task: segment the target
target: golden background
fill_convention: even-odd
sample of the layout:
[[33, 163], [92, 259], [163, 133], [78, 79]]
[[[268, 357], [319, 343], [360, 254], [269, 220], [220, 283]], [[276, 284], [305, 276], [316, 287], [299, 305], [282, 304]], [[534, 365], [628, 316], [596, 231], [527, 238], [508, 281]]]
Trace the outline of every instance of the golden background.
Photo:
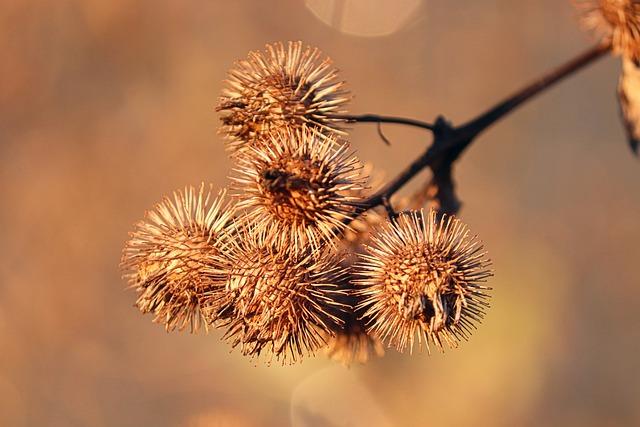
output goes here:
[[[409, 116], [431, 121], [440, 113], [457, 123], [468, 119], [535, 76], [588, 47], [592, 41], [580, 29], [570, 2], [553, 0], [309, 1], [5, 0], [0, 4], [0, 355], [0, 426], [340, 426], [495, 425], [631, 426], [640, 424], [640, 282], [639, 275], [640, 167], [626, 145], [614, 95], [620, 61], [608, 57], [541, 96], [484, 134], [461, 160], [456, 170], [465, 221], [481, 236], [495, 264], [493, 307], [471, 341], [445, 354], [400, 355], [391, 351], [366, 365], [346, 369], [320, 356], [290, 367], [256, 365], [221, 342], [219, 332], [205, 335], [169, 334], [133, 308], [134, 292], [126, 290], [118, 268], [121, 248], [133, 223], [165, 193], [204, 180], [224, 187], [231, 166], [224, 151], [214, 107], [228, 68], [249, 51], [279, 40], [303, 40], [331, 55], [355, 96], [349, 111]], [[373, 125], [360, 125], [350, 135], [359, 155], [392, 176], [427, 144], [427, 132], [385, 125], [392, 147], [382, 144]]]

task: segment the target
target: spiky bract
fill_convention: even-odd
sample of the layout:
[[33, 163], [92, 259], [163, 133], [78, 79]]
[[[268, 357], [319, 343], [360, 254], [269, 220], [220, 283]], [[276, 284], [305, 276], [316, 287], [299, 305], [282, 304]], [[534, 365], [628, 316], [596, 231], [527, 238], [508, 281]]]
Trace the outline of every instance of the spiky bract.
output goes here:
[[137, 224], [124, 248], [121, 266], [129, 283], [139, 294], [136, 303], [141, 312], [154, 314], [154, 321], [164, 324], [167, 330], [182, 329], [189, 326], [193, 333], [201, 326], [207, 327], [202, 310], [207, 303], [205, 295], [210, 295], [224, 284], [221, 268], [220, 250], [228, 239], [228, 224], [233, 214], [232, 206], [224, 203], [224, 192], [216, 196], [212, 195], [211, 188], [202, 184], [199, 189], [188, 187], [181, 191], [174, 192], [173, 199], [166, 198], [145, 215], [144, 219]]
[[586, 27], [598, 33], [605, 38], [611, 40], [613, 51], [637, 63], [640, 59], [640, 0], [574, 0], [579, 8], [583, 13], [583, 21]]
[[340, 289], [345, 291], [340, 297], [340, 301], [345, 308], [335, 313], [342, 321], [334, 325], [335, 327], [330, 334], [326, 334], [327, 342], [325, 352], [329, 358], [346, 366], [356, 363], [365, 364], [371, 358], [375, 356], [380, 357], [384, 355], [384, 349], [380, 340], [366, 331], [366, 320], [361, 318], [362, 313], [355, 308], [361, 299], [354, 291], [353, 260], [354, 254], [348, 254], [351, 256], [341, 258], [341, 266], [345, 273], [338, 284]]
[[336, 144], [332, 138], [319, 138], [316, 133], [307, 129], [284, 129], [270, 137], [270, 143], [247, 148], [238, 158], [238, 165], [233, 179], [238, 190], [239, 206], [247, 208], [249, 217], [257, 224], [257, 228], [267, 230], [280, 244], [300, 250], [309, 247], [316, 249], [324, 242], [330, 240], [344, 228], [343, 221], [354, 213], [354, 207], [364, 183], [358, 159], [350, 153], [348, 144]]
[[270, 360], [274, 358], [284, 364], [293, 362], [325, 345], [326, 333], [331, 333], [341, 321], [337, 314], [342, 308], [341, 299], [344, 293], [337, 287], [344, 272], [339, 266], [337, 255], [328, 251], [303, 253], [273, 246], [270, 236], [263, 230], [257, 230], [244, 219], [238, 227], [237, 237], [226, 250], [228, 272], [224, 296], [215, 304], [215, 314], [222, 313], [228, 314], [223, 324], [228, 328], [225, 336], [233, 347], [239, 346], [243, 354], [255, 357], [265, 353]]
[[394, 221], [388, 222], [375, 233], [356, 267], [358, 294], [363, 300], [359, 307], [370, 320], [367, 324], [368, 332], [378, 335], [384, 342], [403, 352], [407, 347], [412, 350], [415, 338], [429, 349], [430, 342], [442, 349], [446, 343], [449, 347], [455, 347], [460, 338], [467, 338], [475, 322], [480, 321], [487, 306], [486, 286], [481, 285], [493, 274], [489, 269], [490, 263], [477, 240], [469, 237], [467, 227], [456, 218], [450, 217], [438, 220], [433, 209], [426, 217], [423, 211], [402, 214]]
[[382, 357], [384, 354], [384, 349], [382, 344], [378, 337], [367, 333], [364, 321], [353, 318], [348, 320], [342, 327], [335, 332], [335, 336], [329, 338], [326, 352], [328, 357], [348, 367], [354, 363], [366, 364], [373, 356]]
[[246, 60], [239, 61], [229, 73], [228, 86], [220, 100], [216, 110], [226, 112], [222, 118], [223, 127], [220, 131], [230, 138], [229, 145], [230, 151], [235, 151], [253, 142], [262, 140], [265, 135], [284, 126], [293, 127], [307, 126], [323, 134], [344, 134], [339, 125], [342, 121], [331, 117], [340, 112], [349, 99], [349, 95], [344, 89], [344, 82], [337, 80], [337, 71], [331, 66], [331, 60], [323, 56], [317, 48], [304, 47], [300, 41], [284, 44], [279, 42], [267, 46], [264, 52], [257, 51], [251, 52]]

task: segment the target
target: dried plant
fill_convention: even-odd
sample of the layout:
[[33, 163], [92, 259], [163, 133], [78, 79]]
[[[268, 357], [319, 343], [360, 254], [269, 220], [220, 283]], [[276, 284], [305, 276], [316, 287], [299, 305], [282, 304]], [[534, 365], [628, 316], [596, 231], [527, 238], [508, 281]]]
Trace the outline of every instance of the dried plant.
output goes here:
[[202, 325], [206, 328], [208, 323], [203, 321], [202, 308], [208, 304], [205, 295], [215, 293], [223, 282], [221, 249], [229, 239], [227, 224], [233, 215], [233, 208], [224, 202], [225, 192], [220, 193], [217, 198], [212, 195], [211, 189], [202, 184], [198, 190], [192, 187], [174, 193], [173, 199], [166, 198], [145, 214], [145, 219], [139, 222], [125, 246], [121, 263], [130, 286], [138, 292], [137, 307], [144, 313], [153, 313], [157, 322], [164, 323], [167, 330], [182, 329], [189, 326], [193, 333]]
[[385, 355], [384, 347], [381, 341], [378, 337], [367, 332], [364, 320], [358, 318], [354, 313], [346, 323], [339, 329], [335, 331], [335, 335], [330, 337], [326, 349], [326, 353], [328, 357], [346, 366], [350, 366], [355, 363], [364, 364], [368, 362], [372, 357], [381, 357]]
[[623, 69], [619, 80], [618, 93], [619, 100], [623, 121], [630, 145], [633, 151], [637, 153], [640, 140], [640, 67], [630, 60], [624, 58], [623, 63]]
[[474, 322], [480, 321], [484, 314], [488, 288], [482, 284], [493, 274], [489, 269], [490, 263], [477, 240], [469, 237], [467, 227], [456, 218], [437, 219], [435, 211], [431, 210], [426, 218], [422, 211], [399, 215], [395, 220], [388, 222], [374, 233], [366, 254], [362, 254], [355, 273], [360, 277], [355, 281], [361, 288], [356, 292], [364, 298], [358, 306], [365, 309], [364, 316], [369, 318], [368, 331], [388, 342], [401, 352], [407, 347], [412, 348], [416, 337], [428, 347], [430, 341], [440, 348], [445, 344], [453, 348], [459, 338], [466, 338]]
[[332, 329], [325, 334], [326, 342], [325, 353], [329, 358], [346, 366], [350, 366], [355, 363], [364, 364], [374, 357], [380, 357], [384, 355], [384, 346], [378, 337], [367, 332], [365, 325], [367, 320], [363, 315], [363, 311], [358, 308], [361, 297], [355, 293], [355, 288], [353, 271], [354, 253], [344, 253], [352, 256], [343, 256], [339, 267], [348, 274], [343, 275], [338, 283], [339, 288], [344, 292], [338, 297], [341, 304], [340, 310], [334, 312], [341, 322], [333, 324]]
[[636, 0], [577, 0], [577, 7], [583, 11], [583, 21], [586, 28], [592, 30], [598, 34], [607, 42], [611, 43], [614, 52], [636, 62], [640, 59], [640, 1]]
[[315, 249], [328, 242], [344, 228], [344, 221], [353, 217], [358, 192], [362, 190], [364, 183], [360, 173], [359, 161], [349, 150], [348, 143], [337, 143], [333, 137], [319, 138], [315, 132], [306, 128], [294, 129], [284, 128], [272, 134], [265, 143], [249, 147], [237, 158], [236, 175], [232, 177], [238, 191], [239, 207], [249, 208], [249, 219], [255, 222], [258, 229], [265, 229], [282, 245], [303, 249], [308, 245]]
[[249, 53], [248, 58], [237, 63], [229, 73], [228, 86], [220, 100], [216, 110], [225, 112], [221, 132], [229, 137], [229, 147], [232, 152], [257, 141], [284, 127], [297, 128], [304, 125], [318, 131], [322, 134], [343, 134], [340, 128], [341, 121], [330, 116], [340, 112], [349, 99], [349, 94], [344, 88], [344, 82], [337, 80], [337, 70], [332, 67], [330, 59], [326, 57], [317, 49], [303, 46], [301, 42], [290, 42], [285, 45], [281, 43], [267, 45], [265, 52], [256, 51]]
[[295, 361], [325, 345], [325, 337], [342, 322], [337, 315], [343, 308], [340, 299], [344, 292], [338, 285], [346, 273], [340, 266], [337, 254], [327, 250], [308, 250], [303, 252], [280, 246], [275, 246], [270, 232], [256, 229], [244, 218], [235, 225], [238, 231], [235, 239], [225, 250], [227, 277], [224, 294], [213, 306], [213, 315], [223, 318], [226, 335], [233, 347], [240, 346], [243, 355], [257, 356], [267, 352], [268, 357], [285, 362]]
[[582, 11], [582, 20], [586, 28], [592, 30], [602, 38], [603, 45], [610, 46], [612, 51], [623, 58], [623, 69], [618, 88], [618, 97], [623, 121], [631, 148], [637, 155], [640, 138], [640, 95], [638, 91], [639, 84], [640, 38], [640, 0], [575, 0], [577, 8]]
[[[136, 304], [143, 313], [151, 312], [168, 330], [211, 326], [224, 329], [224, 337], [245, 355], [290, 364], [323, 348], [330, 357], [346, 364], [364, 362], [383, 353], [382, 343], [401, 352], [415, 347], [456, 347], [478, 325], [488, 307], [487, 280], [492, 274], [485, 251], [456, 216], [461, 206], [454, 179], [454, 164], [479, 135], [540, 93], [609, 53], [621, 55], [624, 65], [618, 88], [622, 115], [632, 149], [637, 151], [640, 134], [640, 29], [640, 2], [623, 0], [575, 1], [585, 24], [603, 35], [598, 44], [529, 84], [464, 124], [454, 125], [441, 116], [432, 123], [414, 119], [373, 114], [349, 115], [342, 109], [350, 98], [330, 61], [317, 50], [296, 42], [268, 44], [264, 52], [253, 52], [230, 71], [228, 84], [217, 106], [235, 166], [232, 176], [235, 205], [222, 203], [223, 194], [214, 199], [209, 190], [188, 188], [159, 204], [138, 224], [124, 250], [122, 265], [130, 285], [139, 293]], [[415, 127], [431, 133], [432, 143], [395, 177], [372, 189], [365, 186], [367, 176], [345, 138], [347, 125], [376, 122], [382, 140], [388, 143], [379, 126], [388, 123]], [[397, 193], [423, 170], [430, 169], [430, 178], [412, 197], [398, 200]], [[431, 205], [428, 215], [421, 208]]]

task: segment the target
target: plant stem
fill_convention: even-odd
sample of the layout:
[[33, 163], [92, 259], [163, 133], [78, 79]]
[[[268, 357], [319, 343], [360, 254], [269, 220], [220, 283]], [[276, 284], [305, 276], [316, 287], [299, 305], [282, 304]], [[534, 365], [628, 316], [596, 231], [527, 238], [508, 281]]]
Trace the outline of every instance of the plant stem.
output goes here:
[[604, 43], [595, 46], [580, 54], [571, 60], [537, 79], [530, 84], [522, 88], [496, 105], [465, 124], [458, 128], [459, 132], [464, 133], [469, 139], [466, 145], [470, 144], [473, 138], [507, 115], [518, 107], [563, 79], [588, 65], [611, 50], [611, 45]]
[[[611, 49], [610, 44], [599, 44], [532, 82], [470, 121], [458, 127], [453, 127], [441, 117], [434, 125], [418, 126], [433, 130], [434, 140], [430, 147], [407, 167], [394, 179], [388, 183], [380, 190], [357, 205], [357, 215], [382, 204], [425, 168], [430, 167], [434, 170], [434, 174], [439, 170], [449, 170], [460, 155], [475, 139], [482, 132], [520, 106], [566, 77], [571, 75], [585, 67], [601, 57]], [[341, 116], [346, 120], [362, 122], [388, 122], [414, 125], [421, 122], [409, 119], [395, 118], [371, 115], [361, 116]], [[348, 224], [352, 219], [344, 221]]]
[[360, 115], [332, 115], [328, 117], [334, 119], [344, 120], [350, 123], [388, 123], [401, 124], [420, 128], [429, 130], [433, 130], [434, 126], [429, 123], [413, 119], [407, 118], [386, 116], [382, 116], [374, 114], [364, 114]]

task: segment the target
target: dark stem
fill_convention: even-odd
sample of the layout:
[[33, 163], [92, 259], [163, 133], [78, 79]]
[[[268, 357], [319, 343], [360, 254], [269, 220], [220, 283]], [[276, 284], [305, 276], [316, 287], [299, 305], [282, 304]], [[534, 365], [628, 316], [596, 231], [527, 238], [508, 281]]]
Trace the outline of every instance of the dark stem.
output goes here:
[[[452, 165], [463, 151], [472, 143], [479, 134], [526, 102], [564, 78], [573, 74], [590, 64], [610, 50], [610, 44], [600, 44], [590, 49], [519, 90], [498, 104], [462, 126], [454, 127], [441, 117], [434, 125], [418, 126], [433, 130], [434, 140], [430, 147], [395, 178], [387, 184], [380, 190], [358, 204], [356, 216], [372, 208], [382, 205], [407, 183], [425, 168], [429, 167], [433, 169], [434, 175], [443, 171], [450, 174]], [[409, 119], [384, 117], [373, 115], [361, 116], [340, 116], [346, 120], [362, 122], [389, 122], [414, 125], [419, 122]], [[452, 184], [447, 186], [453, 189], [453, 178], [449, 176], [443, 182]], [[351, 223], [349, 218], [345, 223]], [[455, 197], [454, 193], [449, 197]]]
[[433, 130], [434, 126], [429, 123], [413, 119], [407, 118], [386, 116], [382, 116], [374, 114], [364, 114], [360, 115], [330, 115], [329, 118], [334, 119], [344, 120], [350, 123], [388, 123], [401, 124], [420, 128], [429, 130]]
[[[415, 160], [393, 180], [388, 183], [379, 191], [357, 205], [357, 213], [360, 214], [372, 208], [383, 204], [385, 200], [388, 200], [408, 182], [427, 166], [435, 159], [435, 151], [433, 150], [434, 144], [423, 154]], [[351, 223], [350, 218], [345, 223]]]
[[564, 64], [539, 78], [480, 115], [463, 125], [459, 127], [459, 131], [465, 134], [469, 140], [466, 144], [470, 144], [473, 138], [510, 113], [523, 104], [561, 80], [588, 65], [611, 50], [611, 44], [600, 44], [591, 48]]
[[382, 205], [383, 205], [387, 213], [389, 220], [393, 221], [396, 219], [397, 215], [390, 201], [387, 197], [383, 197], [382, 201]]

